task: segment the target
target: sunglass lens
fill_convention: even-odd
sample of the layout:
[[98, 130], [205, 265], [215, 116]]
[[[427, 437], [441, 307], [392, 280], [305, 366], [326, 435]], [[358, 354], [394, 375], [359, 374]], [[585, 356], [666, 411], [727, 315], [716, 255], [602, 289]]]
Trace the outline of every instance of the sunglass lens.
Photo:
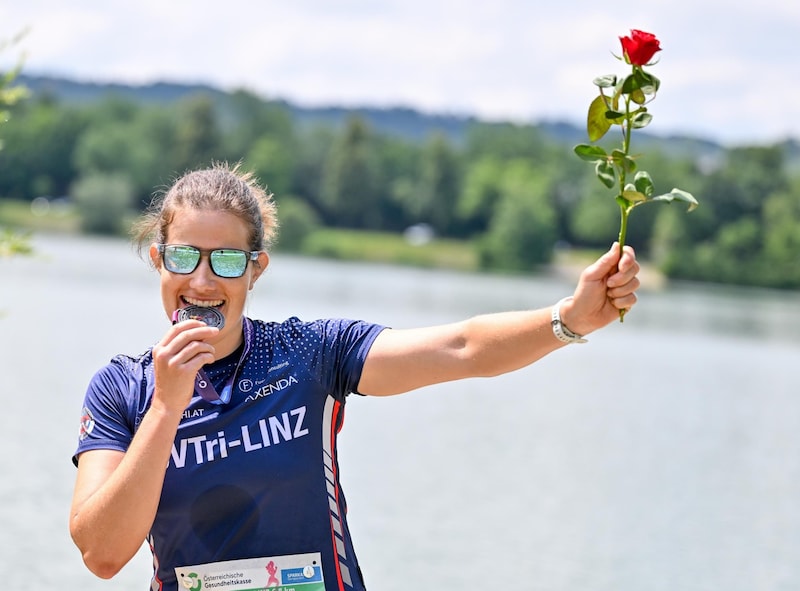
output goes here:
[[222, 277], [231, 278], [240, 277], [245, 271], [247, 264], [247, 253], [239, 250], [225, 249], [211, 251], [210, 257], [210, 261], [212, 269], [216, 274]]
[[182, 274], [189, 274], [196, 268], [200, 258], [200, 252], [196, 248], [181, 246], [166, 246], [164, 253], [164, 262], [167, 269], [172, 272]]

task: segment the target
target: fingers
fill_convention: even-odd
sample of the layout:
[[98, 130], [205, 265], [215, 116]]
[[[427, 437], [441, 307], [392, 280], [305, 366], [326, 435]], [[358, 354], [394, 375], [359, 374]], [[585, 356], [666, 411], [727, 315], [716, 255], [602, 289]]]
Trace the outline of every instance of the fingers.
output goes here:
[[583, 271], [582, 278], [585, 282], [604, 281], [609, 288], [620, 287], [630, 282], [639, 272], [640, 268], [635, 256], [633, 248], [629, 246], [624, 246], [621, 257], [619, 245], [616, 241], [608, 251]]
[[[628, 311], [635, 305], [637, 298], [635, 292], [640, 286], [640, 281], [638, 277], [640, 266], [635, 257], [635, 253], [632, 247], [626, 245], [623, 249], [623, 253], [618, 263], [616, 272], [609, 276], [606, 284], [607, 288], [607, 298], [611, 305], [620, 310]], [[618, 244], [613, 247], [618, 249]]]
[[178, 368], [189, 363], [197, 371], [204, 364], [213, 361], [214, 347], [205, 340], [214, 336], [218, 329], [206, 326], [199, 321], [192, 320], [173, 326], [167, 333], [159, 344], [153, 348], [153, 356], [156, 364], [164, 369], [171, 368]]
[[609, 294], [608, 300], [611, 304], [613, 306], [619, 310], [624, 310], [629, 311], [636, 303], [638, 298], [635, 293], [632, 292], [620, 297], [613, 297]]
[[575, 327], [569, 326], [580, 334], [585, 334], [605, 325], [617, 318], [619, 310], [627, 310], [634, 306], [637, 300], [635, 292], [641, 284], [637, 276], [640, 270], [633, 247], [626, 246], [620, 251], [619, 243], [615, 242], [610, 249], [583, 271], [574, 294], [574, 318], [570, 321], [575, 323]]
[[583, 277], [586, 281], [598, 281], [603, 279], [616, 269], [620, 260], [619, 246], [616, 241], [609, 250], [605, 253], [591, 265], [584, 270]]
[[160, 343], [161, 355], [179, 358], [184, 362], [188, 361], [197, 355], [205, 352], [214, 353], [214, 346], [205, 341], [217, 335], [220, 329], [211, 327], [198, 320], [188, 320], [174, 325], [167, 333]]
[[195, 377], [202, 366], [214, 361], [215, 347], [206, 341], [219, 332], [218, 328], [208, 326], [198, 320], [188, 320], [172, 326], [159, 343], [152, 350], [155, 371], [156, 391], [155, 395], [163, 404], [181, 409], [185, 408], [193, 392]]
[[[628, 286], [632, 289], [638, 288], [639, 284], [637, 277], [641, 267], [635, 257], [635, 253], [632, 247], [626, 245], [623, 249], [623, 253], [616, 266], [615, 273], [613, 267], [606, 283], [609, 289], [622, 287], [623, 286]], [[619, 252], [616, 242], [614, 249]]]

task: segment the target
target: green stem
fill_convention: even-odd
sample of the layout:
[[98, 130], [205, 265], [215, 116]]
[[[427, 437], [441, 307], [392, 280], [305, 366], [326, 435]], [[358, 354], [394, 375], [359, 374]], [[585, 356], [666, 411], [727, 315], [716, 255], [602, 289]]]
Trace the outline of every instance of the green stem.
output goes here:
[[[623, 152], [626, 157], [630, 154], [630, 148], [632, 128], [632, 117], [630, 107], [631, 100], [630, 96], [626, 96], [625, 101], [625, 120], [623, 132]], [[620, 168], [620, 184], [619, 182], [621, 196], [623, 194], [626, 182], [626, 168], [624, 162]]]
[[[628, 217], [630, 212], [629, 208], [620, 204], [620, 210], [621, 214], [620, 227], [618, 238], [620, 260], [622, 257], [627, 233]], [[619, 312], [620, 323], [624, 322], [624, 316], [626, 312], [624, 309], [620, 309]]]
[[627, 230], [628, 218], [630, 211], [627, 207], [620, 206], [621, 217], [619, 234], [618, 237], [620, 256], [622, 256], [623, 248], [625, 244]]
[[[620, 182], [620, 210], [621, 214], [620, 227], [618, 238], [620, 260], [622, 257], [627, 233], [628, 217], [631, 210], [624, 197], [624, 193], [626, 181], [626, 174], [625, 163], [620, 168], [619, 176]], [[630, 104], [631, 100], [630, 96], [626, 96], [625, 109], [626, 114], [623, 137], [623, 151], [625, 156], [629, 155], [632, 129], [632, 118], [630, 108]], [[625, 310], [621, 309], [619, 313], [620, 322], [624, 322]]]

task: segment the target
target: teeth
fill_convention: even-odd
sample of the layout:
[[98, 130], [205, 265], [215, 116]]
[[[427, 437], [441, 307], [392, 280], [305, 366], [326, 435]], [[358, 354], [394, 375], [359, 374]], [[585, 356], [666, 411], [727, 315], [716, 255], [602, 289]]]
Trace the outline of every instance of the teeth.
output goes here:
[[182, 298], [189, 304], [194, 305], [200, 307], [214, 307], [222, 305], [224, 302], [224, 300], [197, 300], [187, 297]]

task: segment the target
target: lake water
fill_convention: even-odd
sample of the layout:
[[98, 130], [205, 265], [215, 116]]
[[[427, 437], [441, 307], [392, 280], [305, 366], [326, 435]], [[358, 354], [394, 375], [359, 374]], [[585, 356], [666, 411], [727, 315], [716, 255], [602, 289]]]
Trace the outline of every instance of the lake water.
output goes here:
[[[798, 294], [682, 285], [640, 293], [640, 302], [627, 319], [591, 336], [589, 344], [568, 347], [523, 370], [498, 378], [446, 384], [387, 399], [350, 398], [340, 444], [342, 480], [350, 508], [350, 521], [368, 587], [374, 591], [480, 589], [563, 591], [736, 591], [800, 589], [800, 298]], [[0, 364], [4, 410], [0, 417], [0, 540], [3, 590], [22, 591], [54, 588], [90, 590], [147, 590], [150, 575], [149, 554], [143, 550], [113, 581], [102, 581], [87, 572], [68, 536], [67, 521], [74, 471], [69, 459], [75, 447], [81, 399], [90, 376], [116, 352], [139, 353], [159, 338], [168, 325], [160, 305], [157, 277], [124, 241], [40, 236], [35, 241], [36, 257], [0, 260]], [[546, 306], [571, 292], [572, 282], [557, 278], [508, 278], [312, 260], [277, 254], [253, 294], [248, 314], [264, 318], [349, 316], [401, 327], [448, 321], [487, 311]]]

